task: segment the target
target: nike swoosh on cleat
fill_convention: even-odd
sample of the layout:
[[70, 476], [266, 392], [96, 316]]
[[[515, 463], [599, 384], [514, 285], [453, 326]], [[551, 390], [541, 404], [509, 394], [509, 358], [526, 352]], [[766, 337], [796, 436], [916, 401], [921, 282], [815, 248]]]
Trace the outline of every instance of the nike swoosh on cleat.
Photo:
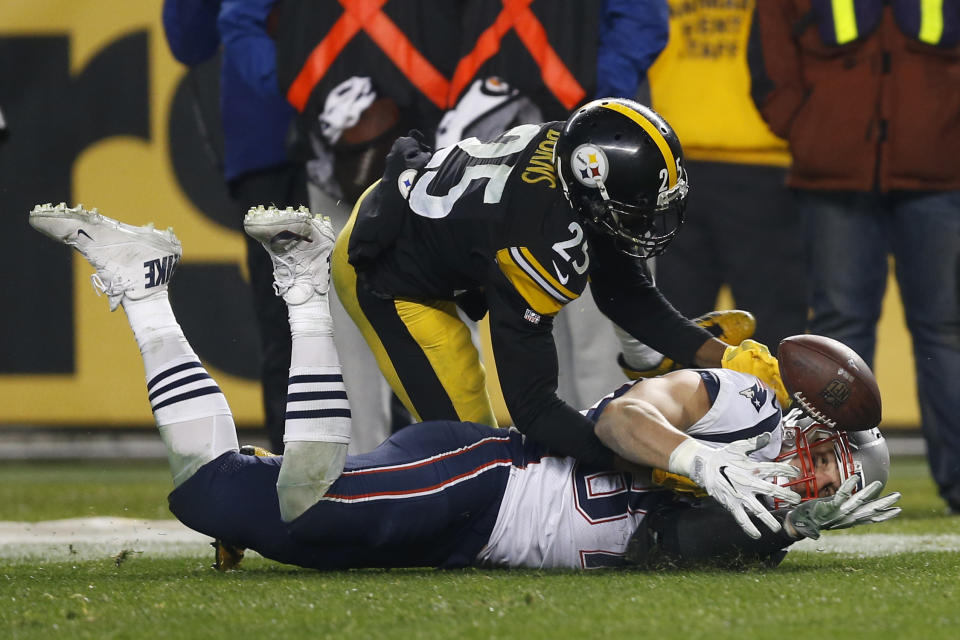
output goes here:
[[312, 242], [311, 238], [296, 233], [288, 230], [284, 230], [279, 232], [270, 238], [269, 242], [272, 243], [280, 241], [293, 240], [300, 240], [308, 242]]
[[568, 282], [569, 276], [562, 273], [561, 272], [554, 261], [551, 261], [558, 278], [559, 282], [564, 285]]
[[82, 234], [92, 241], [93, 241], [93, 238], [86, 232], [81, 228], [82, 229], [78, 229], [77, 234], [78, 236]]

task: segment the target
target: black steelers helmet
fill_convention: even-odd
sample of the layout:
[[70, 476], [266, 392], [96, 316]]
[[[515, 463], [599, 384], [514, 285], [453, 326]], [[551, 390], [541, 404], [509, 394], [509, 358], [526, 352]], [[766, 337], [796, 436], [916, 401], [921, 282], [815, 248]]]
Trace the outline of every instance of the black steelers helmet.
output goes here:
[[688, 185], [681, 145], [674, 131], [664, 119], [650, 108], [627, 99], [607, 98], [592, 101], [576, 110], [567, 120], [554, 149], [554, 163], [567, 199], [587, 225], [596, 231], [615, 237], [623, 250], [634, 257], [648, 258], [661, 254], [676, 234], [683, 220]]

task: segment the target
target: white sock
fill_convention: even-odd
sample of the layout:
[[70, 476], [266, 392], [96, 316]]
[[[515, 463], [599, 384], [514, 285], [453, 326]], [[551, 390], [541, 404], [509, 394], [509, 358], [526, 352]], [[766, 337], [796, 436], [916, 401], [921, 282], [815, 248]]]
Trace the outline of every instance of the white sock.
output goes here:
[[312, 441], [348, 444], [350, 439], [350, 411], [338, 355], [333, 339], [333, 327], [326, 295], [314, 295], [307, 303], [288, 307], [292, 341], [292, 352], [288, 390], [284, 442]]
[[196, 360], [197, 358], [185, 337], [177, 321], [170, 305], [167, 291], [161, 291], [154, 295], [140, 300], [123, 299], [122, 305], [134, 334], [144, 362], [145, 369], [149, 377], [150, 372], [159, 369], [163, 363], [185, 355], [190, 355]]
[[342, 471], [350, 438], [351, 417], [337, 351], [333, 341], [333, 328], [326, 295], [316, 295], [301, 305], [288, 305], [292, 342], [292, 352], [284, 436], [285, 450], [277, 485], [281, 518], [287, 522], [292, 521], [320, 500]]
[[143, 358], [146, 375], [148, 396], [161, 437], [166, 447], [175, 486], [179, 486], [203, 465], [227, 451], [239, 449], [233, 418], [225, 397], [214, 380], [209, 375], [188, 343], [171, 309], [166, 291], [139, 301], [124, 300], [123, 305]]
[[175, 488], [187, 480], [201, 467], [226, 451], [237, 451], [239, 447], [233, 417], [229, 413], [202, 417], [192, 420], [157, 426], [165, 445]]

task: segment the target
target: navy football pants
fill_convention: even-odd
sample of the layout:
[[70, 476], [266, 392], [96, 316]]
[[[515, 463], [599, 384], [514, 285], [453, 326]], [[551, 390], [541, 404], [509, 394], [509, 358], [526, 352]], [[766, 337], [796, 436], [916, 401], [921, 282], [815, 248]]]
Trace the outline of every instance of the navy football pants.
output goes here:
[[371, 453], [348, 457], [343, 474], [330, 488], [324, 498], [289, 525], [281, 521], [275, 487], [282, 457], [261, 458], [228, 452], [207, 464], [168, 496], [171, 511], [186, 526], [232, 545], [252, 549], [270, 559], [311, 568], [469, 566], [492, 532], [511, 466], [526, 459], [520, 434], [471, 423], [446, 421], [415, 424], [396, 433]]

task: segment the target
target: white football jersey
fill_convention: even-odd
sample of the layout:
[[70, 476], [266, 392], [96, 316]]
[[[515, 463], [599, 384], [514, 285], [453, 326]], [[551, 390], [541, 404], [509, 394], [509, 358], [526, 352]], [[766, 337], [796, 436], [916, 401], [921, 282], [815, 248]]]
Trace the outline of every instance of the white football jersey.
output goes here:
[[[664, 499], [664, 488], [633, 478], [632, 474], [583, 468], [574, 458], [545, 455], [528, 461], [526, 465], [512, 467], [495, 526], [487, 544], [477, 556], [480, 565], [540, 568], [596, 568], [620, 565], [631, 536], [648, 511]], [[779, 453], [782, 441], [781, 412], [773, 391], [753, 376], [723, 369], [700, 370], [712, 402], [711, 409], [686, 432], [713, 447], [767, 432], [772, 433], [771, 443], [750, 457], [760, 460], [771, 460]], [[609, 401], [641, 381], [625, 385], [583, 413], [596, 420]]]

